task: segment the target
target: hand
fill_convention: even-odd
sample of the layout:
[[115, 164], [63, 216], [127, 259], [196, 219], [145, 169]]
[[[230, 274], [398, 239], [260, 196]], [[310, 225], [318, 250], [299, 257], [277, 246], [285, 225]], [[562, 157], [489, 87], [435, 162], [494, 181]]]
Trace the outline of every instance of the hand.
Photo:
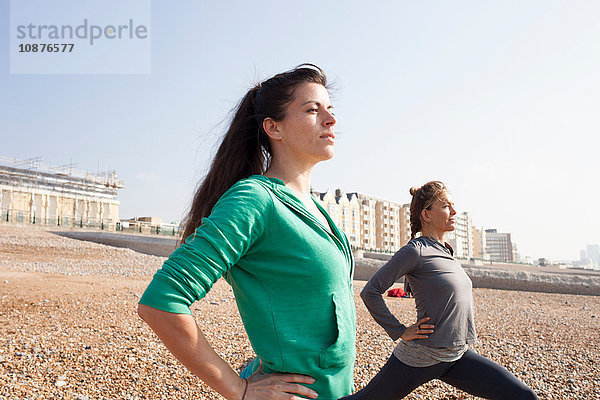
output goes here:
[[297, 394], [312, 398], [317, 398], [318, 394], [314, 391], [299, 383], [311, 384], [315, 382], [315, 379], [307, 375], [295, 374], [280, 374], [282, 373], [267, 374], [262, 371], [262, 361], [257, 371], [248, 378], [248, 388], [244, 400], [302, 400], [302, 398], [295, 396], [290, 396], [290, 394]]
[[408, 327], [402, 335], [401, 338], [406, 341], [410, 341], [416, 339], [424, 339], [428, 338], [427, 334], [430, 334], [434, 332], [434, 325], [430, 324], [423, 324], [431, 319], [429, 317], [425, 317], [420, 320], [416, 323]]

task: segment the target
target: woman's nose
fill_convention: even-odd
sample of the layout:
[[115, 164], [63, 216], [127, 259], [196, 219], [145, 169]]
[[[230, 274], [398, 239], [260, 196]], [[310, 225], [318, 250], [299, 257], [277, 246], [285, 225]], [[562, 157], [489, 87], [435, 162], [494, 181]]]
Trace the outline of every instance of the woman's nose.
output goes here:
[[327, 115], [324, 121], [324, 125], [327, 126], [332, 126], [336, 124], [337, 120], [335, 117], [335, 116], [332, 111], [328, 110], [327, 111]]

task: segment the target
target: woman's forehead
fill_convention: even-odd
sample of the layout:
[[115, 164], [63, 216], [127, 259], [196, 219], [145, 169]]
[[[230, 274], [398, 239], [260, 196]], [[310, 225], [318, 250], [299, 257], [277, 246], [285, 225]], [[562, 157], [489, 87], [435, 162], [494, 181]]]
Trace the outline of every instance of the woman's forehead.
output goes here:
[[448, 202], [453, 203], [453, 198], [452, 194], [447, 191], [443, 190], [438, 196], [438, 200], [442, 202]]
[[304, 103], [308, 101], [322, 103], [320, 104], [329, 105], [330, 99], [329, 93], [326, 88], [322, 85], [318, 83], [307, 82], [299, 85], [295, 89], [293, 94], [294, 98], [294, 102]]

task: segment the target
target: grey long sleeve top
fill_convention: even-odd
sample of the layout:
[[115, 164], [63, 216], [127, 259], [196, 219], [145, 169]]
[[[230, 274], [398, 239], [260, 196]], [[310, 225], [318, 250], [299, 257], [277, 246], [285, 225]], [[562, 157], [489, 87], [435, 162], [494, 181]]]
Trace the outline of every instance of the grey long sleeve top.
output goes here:
[[420, 237], [412, 240], [402, 248], [383, 266], [372, 276], [362, 291], [361, 296], [367, 308], [377, 323], [381, 325], [392, 339], [396, 340], [403, 334], [407, 327], [396, 319], [386, 305], [382, 296], [400, 277], [405, 276], [414, 294], [417, 312], [417, 320], [428, 316], [431, 320], [427, 322], [435, 325], [434, 333], [426, 339], [418, 339], [419, 344], [431, 347], [449, 347], [472, 343], [476, 341], [473, 311], [472, 283], [460, 264], [454, 259], [451, 249], [428, 237]]

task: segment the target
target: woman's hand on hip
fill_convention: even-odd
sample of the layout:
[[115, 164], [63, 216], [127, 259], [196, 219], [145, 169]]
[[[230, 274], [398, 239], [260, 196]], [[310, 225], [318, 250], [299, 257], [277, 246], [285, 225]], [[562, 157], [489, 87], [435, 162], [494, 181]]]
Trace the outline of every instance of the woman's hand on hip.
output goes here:
[[302, 398], [295, 396], [290, 397], [290, 394], [296, 394], [312, 398], [317, 398], [318, 394], [300, 383], [311, 384], [315, 382], [315, 379], [307, 375], [295, 374], [283, 374], [281, 373], [267, 374], [262, 371], [262, 362], [257, 371], [248, 378], [248, 386], [244, 400], [301, 400]]
[[427, 339], [429, 334], [434, 333], [434, 325], [430, 324], [424, 324], [431, 319], [428, 316], [420, 320], [416, 323], [408, 327], [405, 331], [401, 336], [401, 340], [402, 339], [406, 341], [410, 341], [416, 339]]

